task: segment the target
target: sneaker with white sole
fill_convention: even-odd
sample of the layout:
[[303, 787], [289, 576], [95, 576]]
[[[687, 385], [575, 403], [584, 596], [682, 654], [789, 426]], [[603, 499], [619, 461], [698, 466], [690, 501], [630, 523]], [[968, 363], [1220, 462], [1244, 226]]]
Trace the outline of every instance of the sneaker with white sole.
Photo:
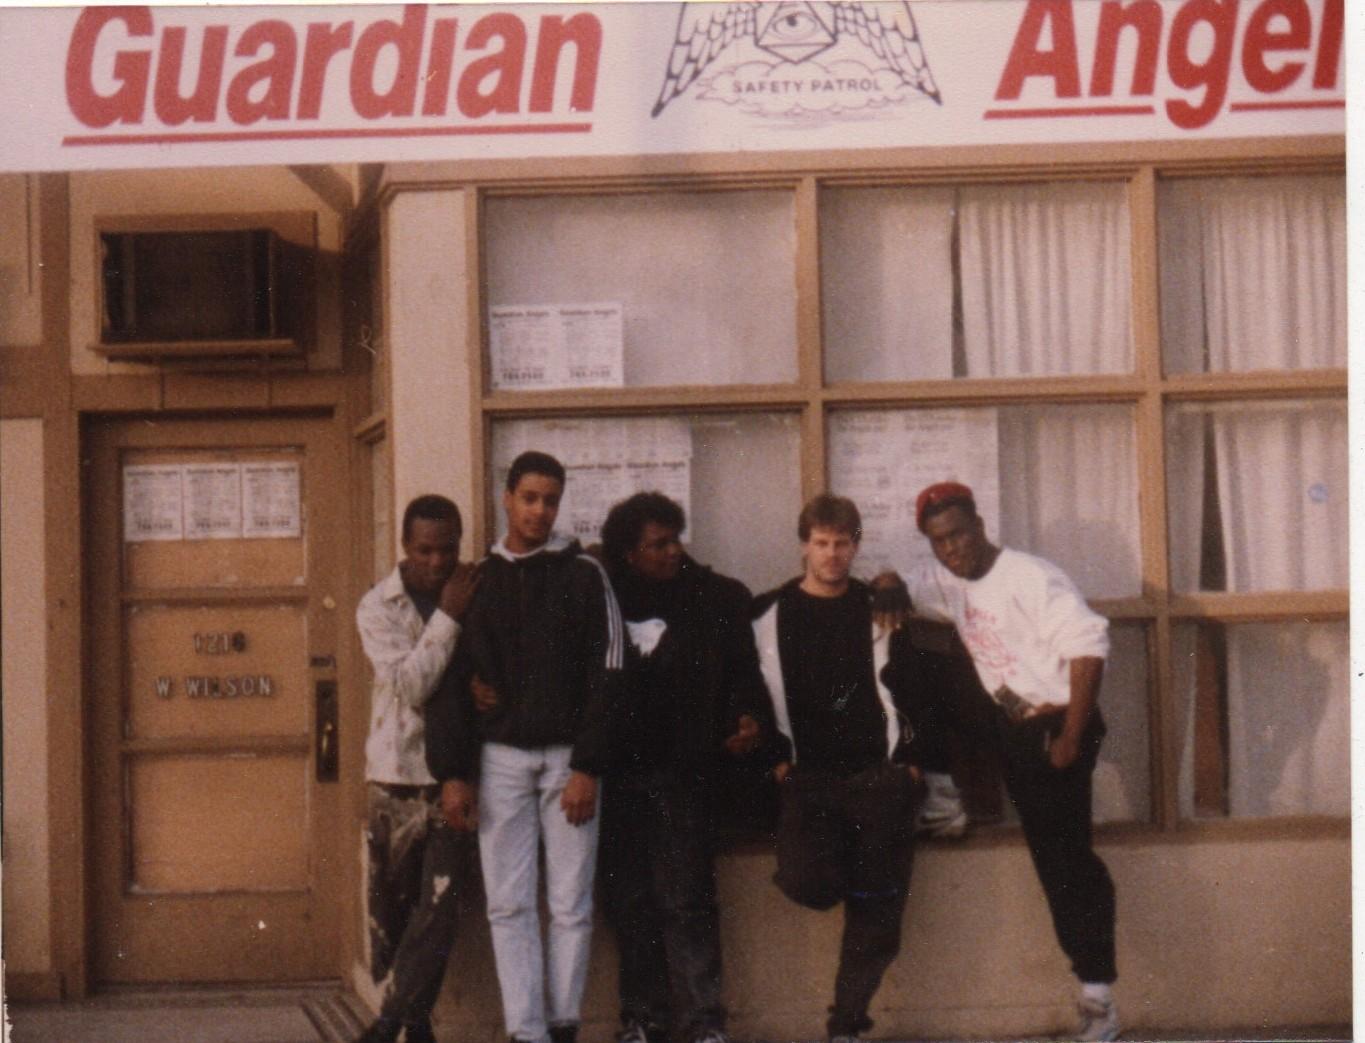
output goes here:
[[698, 1035], [693, 1038], [692, 1043], [732, 1043], [729, 1035], [723, 1031], [718, 1029], [709, 1029]]
[[915, 830], [917, 834], [933, 838], [958, 839], [965, 835], [969, 819], [962, 802], [961, 794], [950, 775], [938, 773], [926, 773], [927, 796], [916, 814]]
[[1078, 1005], [1080, 1024], [1075, 1039], [1084, 1043], [1091, 1041], [1112, 1041], [1117, 1039], [1120, 1029], [1116, 1003], [1112, 1000], [1106, 1001], [1083, 996]]

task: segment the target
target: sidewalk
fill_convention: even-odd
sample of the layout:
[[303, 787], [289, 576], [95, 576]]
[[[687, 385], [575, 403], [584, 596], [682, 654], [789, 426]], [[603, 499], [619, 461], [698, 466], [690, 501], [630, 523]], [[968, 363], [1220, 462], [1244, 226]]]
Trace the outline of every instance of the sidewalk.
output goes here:
[[[317, 986], [238, 989], [225, 988], [117, 990], [81, 1002], [12, 1004], [8, 1007], [5, 1040], [20, 1043], [351, 1043], [371, 1017], [361, 1002], [335, 984]], [[1196, 1028], [1151, 1035], [1135, 1025], [1120, 1037], [1127, 1041], [1209, 1041], [1247, 1043], [1254, 1041], [1350, 1041], [1351, 1026]], [[455, 1039], [452, 1027], [436, 1024], [437, 1034], [442, 1043], [502, 1043], [498, 1033], [477, 1040]], [[607, 1043], [612, 1031], [595, 1025], [583, 1034], [583, 1043]], [[751, 1041], [755, 1043], [796, 1043], [792, 1041]]]

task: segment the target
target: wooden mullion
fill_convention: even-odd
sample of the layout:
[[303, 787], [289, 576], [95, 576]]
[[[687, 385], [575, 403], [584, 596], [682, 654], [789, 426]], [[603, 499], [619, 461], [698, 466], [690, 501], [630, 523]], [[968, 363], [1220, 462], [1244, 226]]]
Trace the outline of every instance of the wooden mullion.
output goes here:
[[701, 411], [800, 408], [812, 397], [795, 385], [722, 385], [718, 386], [629, 387], [571, 390], [494, 391], [483, 398], [482, 407], [486, 413], [499, 416], [542, 415], [589, 412], [594, 415], [631, 413], [645, 410], [697, 412]]
[[796, 259], [798, 384], [804, 395], [800, 437], [801, 492], [803, 501], [826, 489], [829, 481], [827, 466], [825, 410], [821, 395], [824, 384], [824, 354], [821, 304], [822, 294], [819, 245], [819, 185], [814, 177], [805, 177], [799, 184], [796, 194]]
[[1345, 590], [1240, 593], [1208, 592], [1173, 595], [1170, 600], [1170, 612], [1174, 619], [1212, 619], [1228, 622], [1272, 622], [1280, 620], [1330, 621], [1348, 618], [1351, 594]]
[[1255, 398], [1338, 397], [1346, 394], [1348, 377], [1346, 369], [1322, 369], [1318, 370], [1232, 372], [1172, 375], [1166, 378], [1163, 389], [1171, 400], [1206, 402]]
[[1127, 187], [1130, 224], [1131, 307], [1135, 370], [1143, 390], [1135, 411], [1142, 586], [1144, 597], [1155, 605], [1156, 613], [1147, 637], [1149, 669], [1147, 717], [1150, 737], [1151, 799], [1156, 825], [1163, 830], [1173, 830], [1179, 822], [1179, 715], [1174, 688], [1171, 623], [1167, 599], [1170, 590], [1162, 372], [1158, 230], [1156, 173], [1152, 166], [1141, 167]]
[[1146, 385], [1134, 375], [1105, 376], [1104, 375], [1011, 378], [972, 378], [899, 382], [850, 382], [833, 384], [819, 392], [827, 404], [888, 405], [911, 404], [922, 406], [990, 403], [999, 404], [1054, 402], [1119, 402], [1136, 400], [1146, 389]]

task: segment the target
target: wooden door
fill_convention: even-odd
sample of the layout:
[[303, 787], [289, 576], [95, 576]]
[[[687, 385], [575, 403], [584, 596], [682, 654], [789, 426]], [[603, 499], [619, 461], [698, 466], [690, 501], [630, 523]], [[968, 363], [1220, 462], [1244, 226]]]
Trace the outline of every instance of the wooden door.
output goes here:
[[339, 837], [340, 807], [336, 775], [338, 588], [344, 565], [343, 453], [326, 419], [259, 419], [114, 421], [91, 429], [87, 509], [87, 569], [90, 579], [90, 736], [94, 979], [106, 982], [231, 982], [317, 979], [337, 976], [340, 859], [350, 853]]

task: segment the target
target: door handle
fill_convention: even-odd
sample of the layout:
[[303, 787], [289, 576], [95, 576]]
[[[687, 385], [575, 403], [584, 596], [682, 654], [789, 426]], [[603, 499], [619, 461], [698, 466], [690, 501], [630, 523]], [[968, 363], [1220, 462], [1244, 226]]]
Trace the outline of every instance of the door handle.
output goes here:
[[316, 722], [315, 743], [315, 778], [319, 783], [336, 782], [339, 777], [338, 695], [336, 681], [324, 680], [315, 683]]

